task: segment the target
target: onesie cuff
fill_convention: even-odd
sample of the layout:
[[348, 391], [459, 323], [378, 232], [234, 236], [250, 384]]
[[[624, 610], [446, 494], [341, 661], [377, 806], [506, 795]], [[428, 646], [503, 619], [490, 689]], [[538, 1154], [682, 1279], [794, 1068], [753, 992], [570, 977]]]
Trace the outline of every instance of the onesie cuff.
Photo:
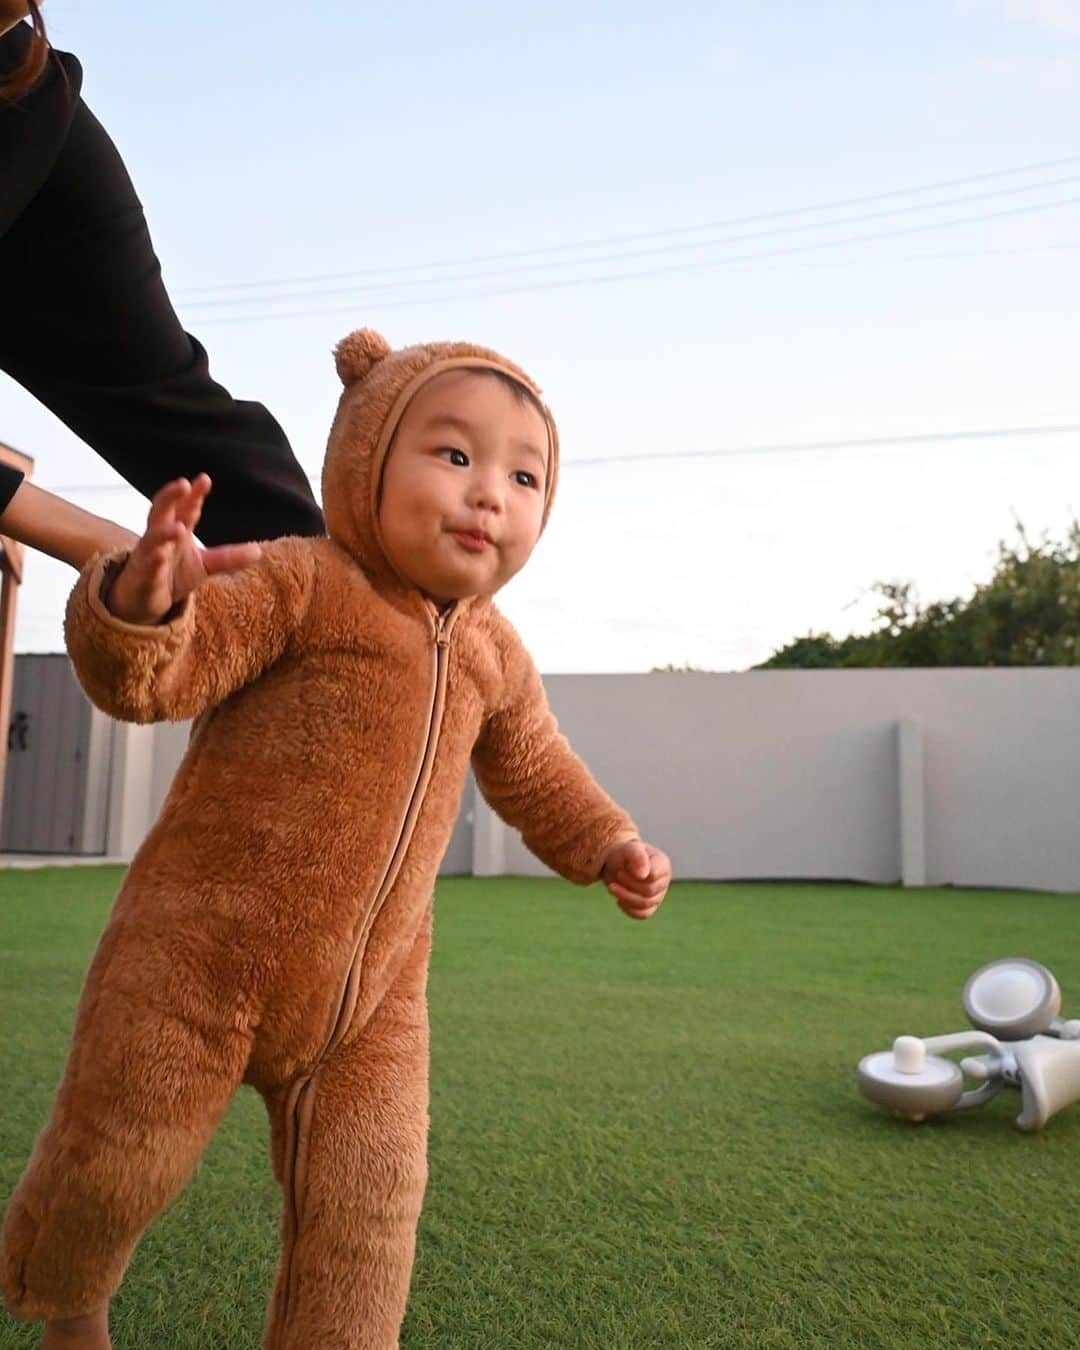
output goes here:
[[169, 719], [175, 692], [170, 689], [170, 671], [179, 655], [190, 642], [194, 627], [195, 607], [189, 596], [166, 622], [155, 625], [133, 625], [111, 614], [101, 599], [102, 591], [128, 554], [123, 550], [93, 558], [83, 570], [70, 595], [65, 616], [65, 641], [76, 675], [91, 700], [105, 712], [123, 721], [146, 722]]
[[583, 871], [586, 875], [585, 884], [592, 884], [600, 880], [603, 866], [610, 851], [619, 844], [641, 840], [641, 836], [634, 825], [623, 822], [617, 827], [609, 831], [602, 846], [597, 846]]
[[76, 587], [72, 600], [82, 597], [92, 617], [91, 626], [100, 626], [119, 634], [153, 643], [175, 639], [190, 623], [191, 597], [186, 597], [175, 605], [157, 624], [135, 624], [119, 618], [108, 609], [103, 598], [107, 589], [128, 558], [130, 550], [123, 549], [94, 558], [85, 568]]

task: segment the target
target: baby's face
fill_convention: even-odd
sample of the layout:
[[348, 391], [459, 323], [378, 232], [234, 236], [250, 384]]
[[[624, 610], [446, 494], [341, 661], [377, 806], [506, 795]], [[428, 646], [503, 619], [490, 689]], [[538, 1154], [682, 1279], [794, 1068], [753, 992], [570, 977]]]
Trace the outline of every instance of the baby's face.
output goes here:
[[379, 507], [379, 528], [386, 553], [397, 571], [437, 602], [493, 593], [522, 568], [536, 544], [542, 525], [549, 451], [547, 424], [533, 403], [521, 399], [499, 378], [469, 371], [449, 371], [428, 381], [410, 402], [400, 422], [384, 466]]

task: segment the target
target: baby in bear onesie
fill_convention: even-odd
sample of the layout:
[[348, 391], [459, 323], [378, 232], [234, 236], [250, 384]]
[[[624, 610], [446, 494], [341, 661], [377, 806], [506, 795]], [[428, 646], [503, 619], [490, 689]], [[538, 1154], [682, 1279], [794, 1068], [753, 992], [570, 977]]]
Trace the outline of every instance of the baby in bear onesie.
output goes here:
[[196, 718], [190, 745], [159, 818], [130, 866], [88, 975], [56, 1106], [9, 1206], [3, 1235], [3, 1295], [16, 1316], [46, 1319], [45, 1345], [108, 1346], [107, 1308], [141, 1232], [182, 1187], [241, 1082], [257, 1088], [269, 1109], [273, 1168], [284, 1193], [281, 1257], [263, 1338], [267, 1350], [385, 1350], [398, 1344], [426, 1175], [428, 1039], [425, 993], [435, 877], [453, 828], [470, 763], [484, 797], [542, 861], [578, 884], [603, 880], [628, 916], [647, 919], [665, 897], [671, 866], [597, 784], [558, 731], [533, 664], [490, 597], [526, 563], [548, 516], [559, 466], [556, 427], [530, 378], [495, 352], [465, 344], [430, 344], [392, 351], [379, 335], [362, 329], [339, 344], [336, 363], [344, 385], [322, 472], [328, 536], [199, 551], [191, 539], [210, 480], [173, 482], [155, 497], [146, 532], [130, 556], [101, 557], [86, 568], [69, 601], [66, 640], [89, 696], [113, 716], [137, 722]]

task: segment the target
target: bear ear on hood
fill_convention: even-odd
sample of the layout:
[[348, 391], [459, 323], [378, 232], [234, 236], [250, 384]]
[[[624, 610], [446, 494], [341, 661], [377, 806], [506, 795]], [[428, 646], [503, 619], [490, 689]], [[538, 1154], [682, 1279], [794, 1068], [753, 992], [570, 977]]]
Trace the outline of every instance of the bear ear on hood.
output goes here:
[[372, 329], [360, 329], [353, 332], [339, 342], [334, 350], [336, 370], [343, 384], [347, 387], [364, 378], [375, 364], [389, 354], [391, 347], [382, 335]]

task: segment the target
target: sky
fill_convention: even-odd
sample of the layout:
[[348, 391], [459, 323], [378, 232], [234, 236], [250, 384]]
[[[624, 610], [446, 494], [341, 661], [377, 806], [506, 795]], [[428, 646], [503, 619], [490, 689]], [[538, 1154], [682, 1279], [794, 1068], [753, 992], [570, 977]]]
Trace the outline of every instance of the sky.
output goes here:
[[[552, 521], [531, 561], [499, 599], [544, 671], [640, 671], [670, 665], [742, 671], [807, 631], [865, 631], [874, 618], [876, 581], [910, 581], [924, 601], [971, 593], [1017, 525], [1059, 539], [1080, 509], [1080, 388], [1076, 377], [1075, 320], [1080, 298], [1080, 0], [912, 0], [906, 3], [547, 2], [369, 7], [332, 0], [310, 8], [238, 0], [201, 12], [107, 0], [50, 0], [45, 11], [54, 45], [81, 58], [85, 99], [118, 144], [143, 202], [166, 282], [185, 327], [208, 346], [213, 374], [237, 396], [261, 400], [278, 416], [315, 488], [338, 392], [331, 347], [353, 327], [376, 327], [395, 344], [458, 337], [501, 349], [538, 380], [559, 423], [564, 465]], [[16, 384], [0, 374], [0, 439], [35, 457], [35, 482], [137, 529], [147, 504]], [[18, 602], [16, 651], [60, 651], [70, 569], [32, 555]]]

